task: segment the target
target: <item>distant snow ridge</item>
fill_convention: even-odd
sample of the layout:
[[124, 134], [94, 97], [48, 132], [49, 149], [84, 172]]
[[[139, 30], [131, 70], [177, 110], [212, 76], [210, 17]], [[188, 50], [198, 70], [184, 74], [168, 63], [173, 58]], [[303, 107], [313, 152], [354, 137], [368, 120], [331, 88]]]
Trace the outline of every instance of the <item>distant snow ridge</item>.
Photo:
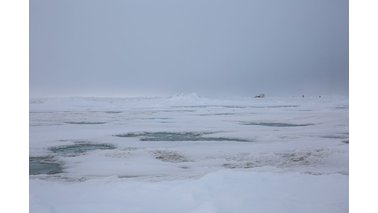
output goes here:
[[180, 93], [176, 95], [170, 97], [170, 99], [181, 100], [186, 100], [190, 99], [191, 100], [195, 99], [196, 100], [202, 98], [196, 93]]
[[179, 93], [179, 94], [172, 96], [168, 98], [168, 102], [174, 103], [177, 104], [190, 104], [195, 103], [197, 104], [206, 103], [208, 99], [200, 96], [198, 94], [194, 93], [187, 93], [189, 94], [183, 93]]

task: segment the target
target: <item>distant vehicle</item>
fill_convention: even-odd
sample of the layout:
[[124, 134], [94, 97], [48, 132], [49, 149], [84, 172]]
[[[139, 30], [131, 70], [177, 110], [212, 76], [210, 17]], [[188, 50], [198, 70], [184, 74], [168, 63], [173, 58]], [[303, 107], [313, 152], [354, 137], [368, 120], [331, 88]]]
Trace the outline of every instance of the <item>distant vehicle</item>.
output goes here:
[[265, 96], [263, 93], [261, 94], [254, 97], [256, 98], [264, 98]]

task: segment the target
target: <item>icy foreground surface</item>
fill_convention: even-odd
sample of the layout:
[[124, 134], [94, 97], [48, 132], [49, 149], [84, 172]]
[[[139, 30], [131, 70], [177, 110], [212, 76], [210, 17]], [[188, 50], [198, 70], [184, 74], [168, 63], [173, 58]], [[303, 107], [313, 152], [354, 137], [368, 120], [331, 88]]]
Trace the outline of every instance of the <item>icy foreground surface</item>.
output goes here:
[[348, 99], [344, 97], [274, 98], [255, 99], [251, 98], [225, 99], [209, 99], [191, 95], [166, 98], [56, 98], [30, 100], [30, 212], [348, 212], [348, 133]]

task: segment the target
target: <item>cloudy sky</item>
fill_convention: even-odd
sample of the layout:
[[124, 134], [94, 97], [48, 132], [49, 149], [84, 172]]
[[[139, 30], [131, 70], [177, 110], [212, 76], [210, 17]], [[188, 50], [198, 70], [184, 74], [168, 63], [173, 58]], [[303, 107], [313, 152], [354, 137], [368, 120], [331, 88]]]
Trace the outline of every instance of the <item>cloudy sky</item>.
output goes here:
[[203, 95], [254, 95], [261, 92], [274, 95], [326, 94], [348, 94], [348, 0], [142, 0], [30, 0], [30, 93], [31, 97], [44, 96], [118, 96], [165, 95], [194, 92]]

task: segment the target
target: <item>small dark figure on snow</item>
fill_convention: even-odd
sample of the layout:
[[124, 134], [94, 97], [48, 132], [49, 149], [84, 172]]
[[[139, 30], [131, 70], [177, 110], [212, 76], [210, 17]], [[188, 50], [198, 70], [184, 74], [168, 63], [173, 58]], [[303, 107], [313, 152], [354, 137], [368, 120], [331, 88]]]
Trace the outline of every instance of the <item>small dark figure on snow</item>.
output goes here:
[[264, 98], [266, 96], [264, 94], [260, 94], [260, 95], [255, 96], [255, 98]]

